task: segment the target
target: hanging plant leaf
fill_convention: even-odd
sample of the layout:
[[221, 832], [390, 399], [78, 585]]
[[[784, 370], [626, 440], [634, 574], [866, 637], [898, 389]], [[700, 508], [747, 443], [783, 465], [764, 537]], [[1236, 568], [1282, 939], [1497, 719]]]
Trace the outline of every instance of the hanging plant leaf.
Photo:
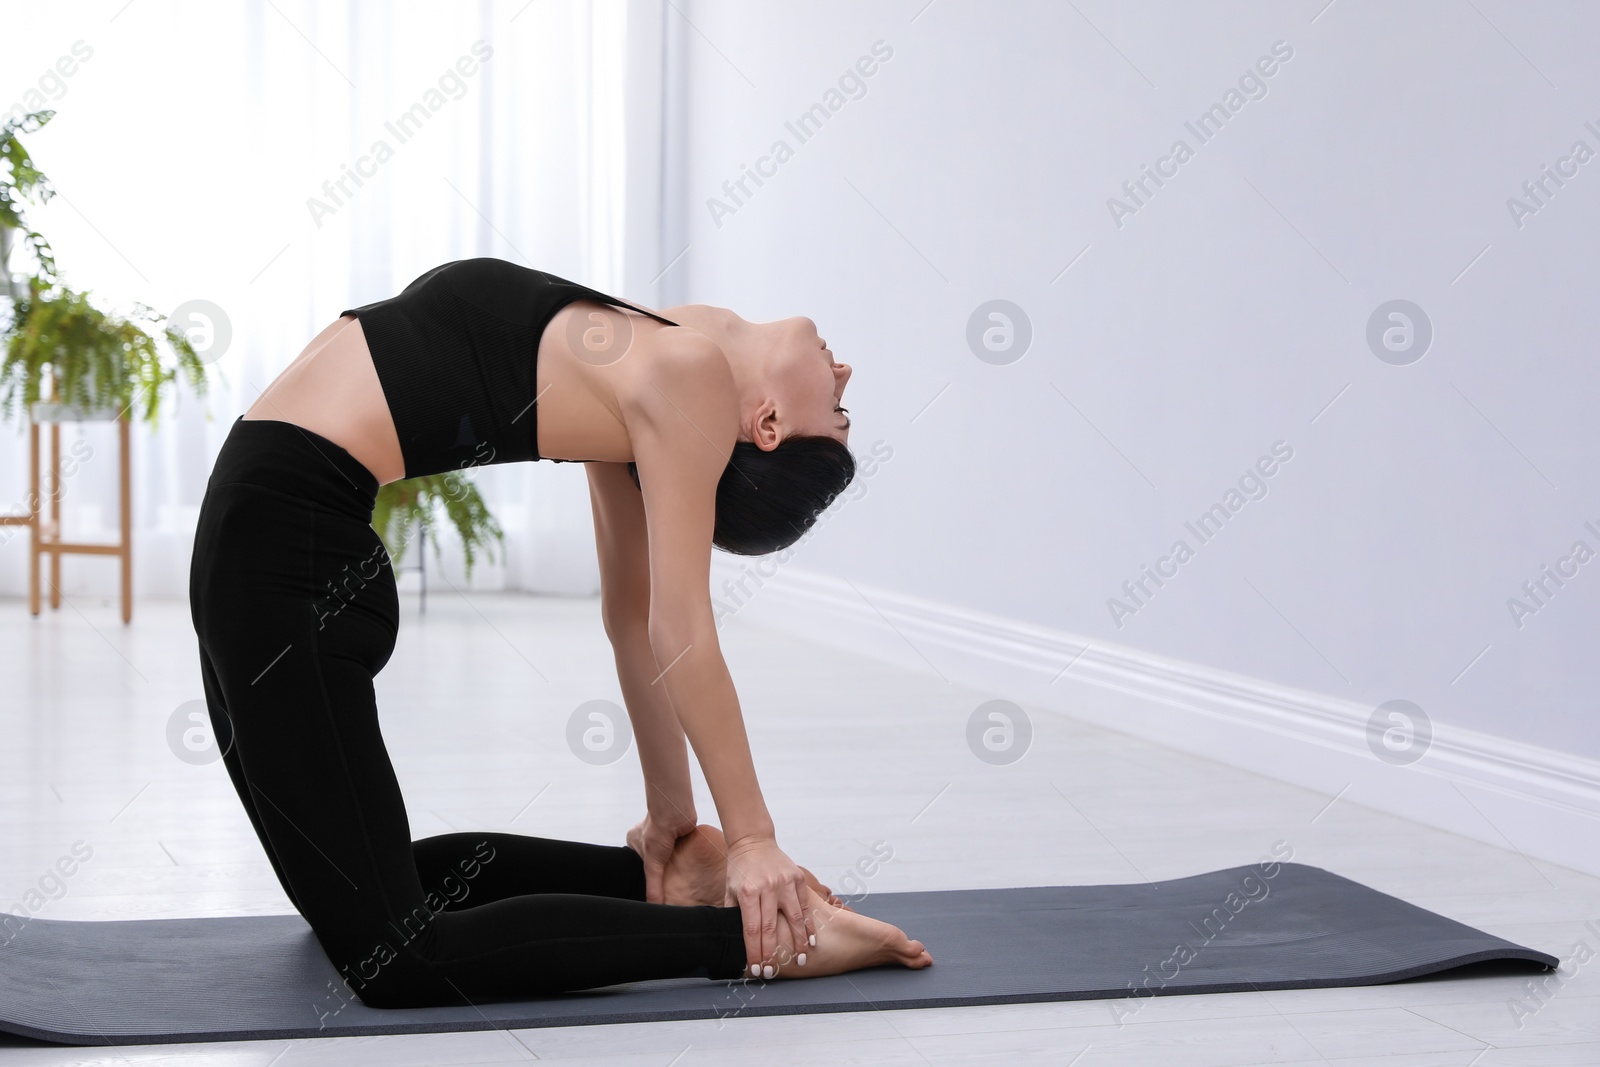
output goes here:
[[440, 553], [436, 530], [440, 511], [459, 536], [463, 547], [466, 573], [469, 578], [480, 551], [493, 558], [493, 544], [504, 540], [503, 530], [490, 512], [476, 485], [460, 471], [390, 482], [379, 489], [374, 508], [372, 524], [383, 540], [393, 562], [399, 564], [418, 530], [433, 548], [437, 559]]
[[31, 133], [41, 129], [56, 114], [51, 109], [23, 114], [0, 125], [0, 158], [9, 166], [9, 175], [0, 174], [0, 226], [16, 230], [33, 253], [39, 264], [39, 276], [52, 281], [58, 276], [52, 249], [43, 236], [28, 226], [23, 208], [25, 202], [47, 203], [55, 194], [55, 190], [45, 175], [35, 167], [27, 150], [16, 138], [17, 131]]

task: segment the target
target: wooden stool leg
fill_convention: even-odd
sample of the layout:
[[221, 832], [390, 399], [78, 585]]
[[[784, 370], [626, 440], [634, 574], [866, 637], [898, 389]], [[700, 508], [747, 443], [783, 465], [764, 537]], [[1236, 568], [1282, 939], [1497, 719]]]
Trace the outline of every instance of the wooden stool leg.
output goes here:
[[[57, 542], [63, 540], [61, 522], [60, 451], [60, 423], [50, 424], [50, 512], [51, 540]], [[60, 608], [61, 552], [57, 550], [51, 552], [50, 567], [50, 605], [54, 611]]]
[[121, 512], [120, 520], [122, 621], [127, 624], [132, 619], [131, 487], [130, 419], [125, 415], [118, 420], [120, 453], [120, 490]]
[[30, 530], [29, 607], [31, 615], [38, 616], [41, 611], [41, 589], [40, 558], [42, 550], [41, 541], [40, 514], [42, 503], [40, 491], [40, 425], [30, 420], [30, 480]]

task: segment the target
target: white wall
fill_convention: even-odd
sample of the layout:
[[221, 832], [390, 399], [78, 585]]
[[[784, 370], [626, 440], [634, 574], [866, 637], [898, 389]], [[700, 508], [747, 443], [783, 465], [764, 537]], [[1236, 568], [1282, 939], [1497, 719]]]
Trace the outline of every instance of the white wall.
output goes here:
[[[667, 186], [684, 214], [663, 233], [664, 258], [689, 249], [662, 278], [662, 302], [716, 302], [757, 320], [806, 313], [856, 374], [847, 394], [859, 454], [884, 441], [894, 456], [795, 556], [794, 567], [1372, 706], [1400, 697], [1417, 703], [1435, 723], [1600, 758], [1596, 643], [1600, 564], [1592, 560], [1518, 627], [1507, 601], [1580, 542], [1600, 552], [1600, 477], [1591, 416], [1600, 397], [1594, 358], [1593, 248], [1600, 214], [1600, 160], [1586, 163], [1537, 213], [1515, 221], [1506, 201], [1580, 141], [1600, 152], [1600, 72], [1591, 60], [1600, 7], [1362, 0], [1187, 4], [844, 0], [803, 6], [681, 0], [667, 25], [675, 56]], [[1435, 332], [1429, 351], [1409, 366], [1380, 361], [1364, 337], [1373, 310], [1398, 297], [1422, 306]], [[983, 363], [966, 343], [969, 316], [996, 297], [1019, 304], [1032, 324], [1032, 347], [1011, 365]], [[1293, 453], [1207, 545], [1185, 529], [1279, 441]], [[1293, 53], [1207, 144], [1185, 129], [1281, 40]], [[805, 144], [785, 128], [881, 40], [893, 53]], [[1106, 603], [1183, 537], [1195, 556], [1119, 626]], [[1182, 138], [1194, 156], [1118, 226], [1106, 202]], [[794, 154], [719, 223], [707, 202], [782, 138]]]

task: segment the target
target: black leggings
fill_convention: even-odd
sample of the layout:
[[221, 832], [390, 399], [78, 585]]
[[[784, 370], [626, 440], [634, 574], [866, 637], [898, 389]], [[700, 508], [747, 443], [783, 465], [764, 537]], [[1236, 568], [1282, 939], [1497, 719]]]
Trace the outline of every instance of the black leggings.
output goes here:
[[458, 1005], [669, 977], [735, 978], [742, 974], [745, 956], [739, 909], [646, 903], [642, 861], [632, 849], [487, 832], [446, 834], [412, 842], [405, 807], [379, 728], [373, 681], [394, 650], [399, 604], [389, 556], [371, 522], [378, 481], [359, 461], [330, 440], [286, 422], [238, 419], [221, 449], [200, 509], [189, 588], [209, 715], [231, 779], [285, 891], [360, 1001], [374, 1007]]

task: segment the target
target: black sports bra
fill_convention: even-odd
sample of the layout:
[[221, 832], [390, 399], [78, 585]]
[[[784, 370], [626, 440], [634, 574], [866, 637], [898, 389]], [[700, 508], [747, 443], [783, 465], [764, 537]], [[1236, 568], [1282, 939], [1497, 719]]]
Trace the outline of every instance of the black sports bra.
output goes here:
[[538, 459], [535, 396], [535, 369], [539, 342], [548, 323], [567, 303], [586, 299], [637, 311], [669, 326], [679, 324], [578, 283], [498, 259], [485, 257], [448, 262], [427, 271], [395, 296], [340, 313], [359, 318], [399, 437], [407, 479], [466, 467]]

